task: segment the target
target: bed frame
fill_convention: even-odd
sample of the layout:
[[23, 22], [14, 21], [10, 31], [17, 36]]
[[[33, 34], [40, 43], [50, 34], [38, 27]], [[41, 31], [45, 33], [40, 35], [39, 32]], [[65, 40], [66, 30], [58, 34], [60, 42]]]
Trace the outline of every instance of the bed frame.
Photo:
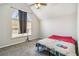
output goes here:
[[59, 52], [54, 49], [51, 49], [47, 47], [46, 46], [39, 43], [36, 43], [37, 51], [40, 52], [45, 51], [43, 50], [49, 51], [49, 57], [52, 53], [52, 56], [65, 56], [65, 55]]

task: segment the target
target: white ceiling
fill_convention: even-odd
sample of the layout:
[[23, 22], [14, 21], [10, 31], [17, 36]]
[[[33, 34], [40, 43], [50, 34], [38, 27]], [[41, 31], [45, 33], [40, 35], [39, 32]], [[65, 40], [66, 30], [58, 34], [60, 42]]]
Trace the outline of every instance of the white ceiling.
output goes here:
[[43, 20], [44, 19], [53, 19], [53, 18], [61, 16], [68, 15], [75, 13], [76, 13], [76, 4], [74, 3], [48, 3], [50, 4], [46, 4], [48, 5], [39, 9], [36, 9], [35, 6], [30, 6], [32, 10], [39, 18]]

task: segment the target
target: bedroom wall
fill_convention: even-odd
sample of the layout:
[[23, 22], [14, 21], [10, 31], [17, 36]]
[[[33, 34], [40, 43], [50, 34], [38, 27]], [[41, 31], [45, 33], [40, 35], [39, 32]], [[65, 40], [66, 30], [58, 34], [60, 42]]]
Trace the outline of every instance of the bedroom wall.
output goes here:
[[44, 9], [37, 10], [41, 12], [40, 13], [38, 12], [39, 13], [35, 13], [41, 15], [40, 25], [41, 29], [39, 30], [41, 30], [40, 34], [41, 36], [39, 37], [43, 38], [47, 37], [53, 34], [62, 35], [68, 36], [72, 36], [73, 38], [77, 39], [77, 33], [76, 35], [77, 31], [76, 33], [77, 28], [76, 24], [77, 26], [77, 19], [76, 15], [77, 17], [76, 8], [76, 4], [70, 3], [65, 4], [67, 3], [63, 4], [65, 3], [61, 4], [63, 3], [59, 4], [48, 4], [48, 6], [43, 10]]
[[69, 15], [64, 15], [60, 17], [55, 18], [53, 19], [43, 20], [39, 23], [42, 23], [40, 24], [41, 28], [41, 36], [42, 38], [47, 37], [53, 34], [57, 35], [55, 34], [59, 35], [72, 36], [76, 39], [76, 20], [77, 22], [76, 17], [76, 13]]
[[[15, 9], [9, 8], [11, 7], [15, 7], [15, 8], [23, 10], [27, 12], [28, 10], [28, 12], [32, 12], [29, 7], [25, 4], [1, 4], [0, 7], [0, 48], [8, 46], [15, 44], [21, 43], [25, 41], [26, 41], [26, 39], [27, 37], [11, 38], [11, 33], [12, 35], [11, 30], [11, 15], [14, 10]], [[34, 14], [30, 15], [32, 16], [32, 36], [31, 34], [30, 39], [34, 39], [39, 38], [39, 24], [38, 20]], [[36, 26], [36, 24], [37, 24], [37, 25]], [[35, 31], [36, 31], [36, 32], [35, 33]]]

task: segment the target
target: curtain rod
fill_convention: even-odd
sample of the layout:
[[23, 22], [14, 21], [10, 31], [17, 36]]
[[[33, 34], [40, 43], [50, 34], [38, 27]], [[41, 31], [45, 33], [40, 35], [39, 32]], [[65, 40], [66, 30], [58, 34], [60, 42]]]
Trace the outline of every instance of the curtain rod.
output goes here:
[[[21, 10], [13, 7], [9, 7], [17, 10]], [[33, 13], [30, 12], [26, 12], [31, 14]]]

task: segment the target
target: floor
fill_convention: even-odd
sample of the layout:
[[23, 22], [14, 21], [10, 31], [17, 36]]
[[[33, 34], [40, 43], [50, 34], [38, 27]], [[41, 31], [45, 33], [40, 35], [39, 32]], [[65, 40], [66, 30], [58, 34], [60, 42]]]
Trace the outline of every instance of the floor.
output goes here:
[[33, 40], [31, 41], [22, 43], [15, 45], [3, 48], [0, 49], [0, 56], [47, 56], [48, 54], [44, 52], [45, 53], [38, 53], [35, 46], [37, 41], [39, 40]]

